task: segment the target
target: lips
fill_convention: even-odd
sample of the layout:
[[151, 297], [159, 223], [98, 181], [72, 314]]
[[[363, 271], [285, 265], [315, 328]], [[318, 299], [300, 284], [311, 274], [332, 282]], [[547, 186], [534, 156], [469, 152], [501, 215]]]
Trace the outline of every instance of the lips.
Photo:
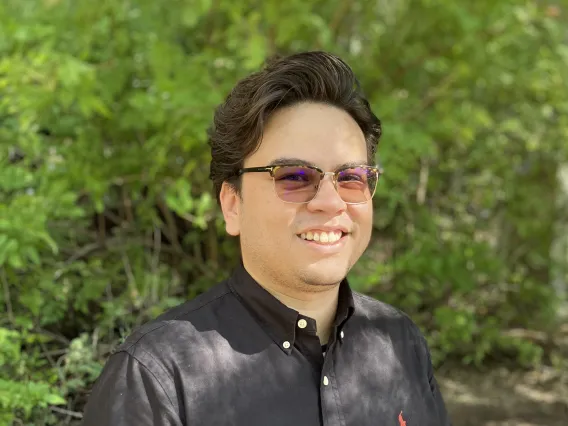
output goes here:
[[340, 240], [344, 234], [341, 230], [325, 231], [314, 230], [314, 231], [303, 232], [299, 236], [302, 240], [313, 241], [322, 244], [332, 244]]
[[[332, 236], [330, 241], [329, 237], [330, 231], [324, 232], [327, 236], [327, 241], [325, 241], [326, 237], [324, 236], [322, 231], [315, 232], [313, 231], [309, 231], [304, 234], [297, 235], [298, 241], [308, 251], [303, 253], [311, 259], [313, 255], [318, 258], [339, 255], [345, 252], [345, 249], [348, 242], [349, 234], [346, 234], [340, 231], [331, 231]], [[312, 239], [308, 239], [310, 232]], [[313, 238], [319, 238], [319, 241], [318, 241]]]

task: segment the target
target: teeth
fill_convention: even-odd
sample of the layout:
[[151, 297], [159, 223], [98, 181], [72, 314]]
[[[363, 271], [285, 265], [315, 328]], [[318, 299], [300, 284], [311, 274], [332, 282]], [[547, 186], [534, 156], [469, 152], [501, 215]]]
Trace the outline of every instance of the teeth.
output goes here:
[[300, 237], [305, 240], [314, 241], [318, 242], [322, 244], [332, 244], [336, 242], [340, 239], [342, 235], [341, 231], [335, 232], [316, 232], [309, 231], [309, 232], [301, 234]]

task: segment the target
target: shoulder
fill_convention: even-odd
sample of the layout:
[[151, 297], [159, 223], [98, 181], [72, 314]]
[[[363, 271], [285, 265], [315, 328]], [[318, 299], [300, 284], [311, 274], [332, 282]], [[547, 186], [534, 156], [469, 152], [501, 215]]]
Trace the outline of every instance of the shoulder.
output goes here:
[[366, 327], [369, 327], [389, 336], [394, 341], [398, 341], [418, 348], [425, 345], [426, 341], [423, 334], [417, 324], [403, 311], [389, 304], [357, 292], [353, 292], [355, 307], [356, 317], [366, 323]]
[[170, 309], [160, 315], [156, 318], [144, 324], [130, 334], [113, 352], [127, 352], [137, 358], [156, 352], [163, 353], [164, 346], [174, 350], [175, 345], [183, 342], [187, 343], [187, 339], [198, 334], [201, 325], [212, 320], [211, 310], [215, 310], [215, 306], [224, 302], [227, 298], [233, 299], [232, 294], [226, 282], [224, 281], [191, 300]]
[[235, 299], [225, 281], [218, 284], [206, 292], [187, 302], [168, 310], [155, 319], [141, 326], [128, 336], [124, 342], [117, 347], [109, 357], [98, 381], [96, 400], [105, 400], [110, 396], [118, 400], [125, 397], [129, 402], [137, 399], [126, 396], [138, 393], [145, 396], [148, 391], [161, 396], [174, 407], [176, 414], [179, 407], [176, 395], [179, 394], [178, 382], [180, 365], [189, 367], [188, 354], [196, 350], [203, 338], [203, 330], [212, 329], [217, 316], [216, 312], [223, 303], [235, 303]]
[[353, 295], [356, 311], [363, 315], [369, 319], [373, 319], [378, 317], [396, 320], [403, 320], [403, 317], [407, 317], [405, 313], [399, 309], [391, 305], [366, 295], [353, 291]]

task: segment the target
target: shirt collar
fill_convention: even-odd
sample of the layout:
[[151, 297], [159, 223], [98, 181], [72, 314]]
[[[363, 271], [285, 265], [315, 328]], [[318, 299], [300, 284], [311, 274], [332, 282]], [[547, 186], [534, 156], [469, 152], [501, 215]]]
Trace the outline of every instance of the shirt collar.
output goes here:
[[[290, 354], [294, 345], [297, 329], [297, 324], [300, 319], [305, 318], [309, 324], [315, 322], [309, 318], [303, 316], [297, 311], [286, 306], [254, 280], [244, 267], [241, 260], [228, 282], [230, 290], [237, 296], [263, 327], [267, 333], [284, 352]], [[340, 284], [338, 299], [338, 305], [334, 325], [335, 332], [339, 333], [344, 324], [352, 315], [354, 311], [354, 301], [352, 292], [346, 278]]]

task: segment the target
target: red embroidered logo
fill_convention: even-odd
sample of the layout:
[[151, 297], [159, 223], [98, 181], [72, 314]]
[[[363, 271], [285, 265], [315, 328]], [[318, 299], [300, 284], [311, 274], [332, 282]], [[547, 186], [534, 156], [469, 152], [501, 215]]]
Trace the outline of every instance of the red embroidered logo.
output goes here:
[[407, 426], [406, 422], [403, 418], [402, 415], [402, 411], [401, 411], [398, 418], [400, 426]]

